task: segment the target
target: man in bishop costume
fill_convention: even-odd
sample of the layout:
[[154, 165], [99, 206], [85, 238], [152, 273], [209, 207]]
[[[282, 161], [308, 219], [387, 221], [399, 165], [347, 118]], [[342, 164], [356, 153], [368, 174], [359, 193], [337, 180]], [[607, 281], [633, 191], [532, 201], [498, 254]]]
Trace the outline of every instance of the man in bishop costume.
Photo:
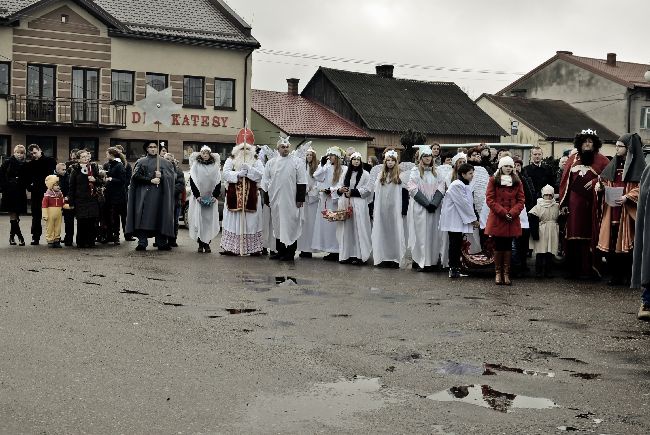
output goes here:
[[277, 253], [270, 258], [285, 261], [293, 261], [297, 246], [297, 241], [302, 232], [303, 210], [306, 195], [307, 181], [306, 171], [302, 160], [290, 154], [290, 146], [289, 137], [285, 138], [281, 137], [277, 144], [278, 155], [267, 162], [262, 183], [266, 187], [269, 198], [273, 234], [276, 239]]
[[255, 158], [255, 146], [245, 142], [233, 148], [232, 155], [225, 162], [222, 174], [223, 180], [226, 184], [226, 201], [223, 214], [221, 246], [223, 250], [222, 255], [260, 255], [263, 248], [261, 225], [262, 213], [261, 199], [258, 185], [262, 179], [264, 167], [260, 161]]

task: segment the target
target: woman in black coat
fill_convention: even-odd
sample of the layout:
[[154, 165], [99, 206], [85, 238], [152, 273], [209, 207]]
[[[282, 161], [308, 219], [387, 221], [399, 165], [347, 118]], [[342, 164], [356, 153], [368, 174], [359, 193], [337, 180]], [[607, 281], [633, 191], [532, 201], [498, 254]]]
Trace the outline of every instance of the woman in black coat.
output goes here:
[[22, 145], [16, 145], [13, 156], [5, 160], [0, 168], [0, 184], [2, 191], [2, 200], [0, 206], [0, 210], [9, 214], [10, 218], [10, 236], [9, 241], [10, 245], [16, 245], [15, 237], [18, 237], [20, 246], [25, 246], [24, 239], [19, 224], [19, 215], [26, 214], [27, 208], [27, 197], [26, 192], [28, 181], [28, 177], [26, 169], [26, 148]]
[[125, 166], [126, 161], [123, 154], [116, 148], [112, 147], [107, 150], [108, 161], [104, 166], [106, 173], [105, 204], [104, 206], [105, 212], [104, 218], [107, 225], [107, 239], [116, 245], [120, 245], [120, 216], [126, 211], [127, 205], [127, 192], [125, 188], [127, 181], [127, 176]]
[[91, 248], [95, 246], [98, 222], [100, 215], [100, 207], [98, 194], [99, 182], [99, 167], [94, 163], [90, 163], [90, 153], [86, 151], [81, 151], [79, 155], [79, 163], [75, 163], [72, 167], [69, 184], [69, 203], [70, 207], [74, 208], [77, 221], [77, 231], [76, 240], [78, 248]]

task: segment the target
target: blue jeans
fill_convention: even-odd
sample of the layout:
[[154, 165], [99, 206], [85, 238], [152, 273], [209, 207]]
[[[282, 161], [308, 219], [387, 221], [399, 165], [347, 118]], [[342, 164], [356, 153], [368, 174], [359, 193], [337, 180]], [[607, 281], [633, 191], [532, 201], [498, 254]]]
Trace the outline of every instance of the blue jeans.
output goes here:
[[642, 303], [647, 306], [650, 306], [650, 286], [648, 287], [644, 287], [643, 290], [642, 299]]

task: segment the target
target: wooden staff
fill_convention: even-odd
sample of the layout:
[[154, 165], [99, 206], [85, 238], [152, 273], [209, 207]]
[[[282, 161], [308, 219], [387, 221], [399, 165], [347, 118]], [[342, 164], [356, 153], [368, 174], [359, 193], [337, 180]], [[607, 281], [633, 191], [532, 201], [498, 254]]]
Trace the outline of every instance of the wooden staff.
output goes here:
[[[160, 126], [160, 122], [156, 120], [157, 130], [157, 145], [158, 149], [157, 156], [157, 162], [156, 171], [160, 173]], [[155, 186], [158, 188], [160, 183]]]

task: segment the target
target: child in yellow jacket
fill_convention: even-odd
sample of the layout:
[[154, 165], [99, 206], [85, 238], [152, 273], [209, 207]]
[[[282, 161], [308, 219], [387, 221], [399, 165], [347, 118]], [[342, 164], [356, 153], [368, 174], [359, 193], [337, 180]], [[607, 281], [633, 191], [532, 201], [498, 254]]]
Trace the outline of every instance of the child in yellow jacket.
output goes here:
[[42, 216], [44, 221], [46, 221], [46, 238], [47, 242], [51, 248], [61, 248], [60, 240], [61, 236], [62, 211], [65, 205], [63, 194], [60, 187], [58, 175], [50, 175], [46, 177], [45, 182], [47, 189], [42, 201]]

